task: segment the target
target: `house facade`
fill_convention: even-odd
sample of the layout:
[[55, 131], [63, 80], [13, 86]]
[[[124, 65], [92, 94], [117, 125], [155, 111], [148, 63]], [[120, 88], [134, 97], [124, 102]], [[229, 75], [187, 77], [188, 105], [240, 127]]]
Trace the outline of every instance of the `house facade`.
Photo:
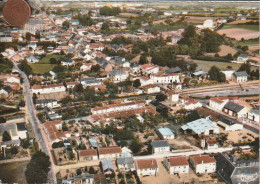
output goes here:
[[94, 160], [98, 160], [98, 156], [97, 151], [96, 149], [89, 149], [87, 150], [79, 150], [78, 153], [79, 157], [79, 161], [87, 161]]
[[195, 172], [201, 174], [208, 173], [212, 173], [216, 172], [216, 159], [213, 157], [208, 156], [210, 155], [196, 155], [194, 156], [190, 156], [190, 158], [189, 159]]
[[99, 159], [105, 159], [103, 158], [109, 159], [113, 159], [117, 158], [121, 156], [122, 150], [120, 147], [114, 146], [110, 146], [112, 147], [107, 147], [99, 148], [98, 151], [99, 155]]
[[161, 153], [170, 152], [170, 146], [167, 140], [154, 140], [151, 144], [153, 149], [153, 153]]
[[164, 162], [164, 164], [168, 170], [171, 175], [178, 174], [182, 174], [186, 173], [185, 174], [189, 173], [189, 167], [188, 158], [185, 156], [176, 156], [178, 157], [173, 157], [167, 158]]
[[135, 160], [135, 166], [137, 173], [138, 176], [156, 176], [158, 174], [159, 170], [158, 164], [156, 159], [137, 159], [139, 160]]

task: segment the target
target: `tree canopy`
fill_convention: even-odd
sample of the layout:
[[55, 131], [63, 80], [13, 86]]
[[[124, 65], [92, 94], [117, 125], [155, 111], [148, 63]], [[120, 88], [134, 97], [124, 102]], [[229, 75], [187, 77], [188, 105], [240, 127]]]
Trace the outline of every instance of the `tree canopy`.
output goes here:
[[47, 183], [48, 181], [48, 173], [50, 170], [50, 166], [51, 164], [49, 160], [49, 156], [48, 156], [44, 153], [40, 151], [37, 151], [37, 152], [33, 154], [31, 159], [27, 166], [25, 173], [27, 183]]
[[100, 15], [111, 16], [113, 16], [118, 15], [121, 11], [122, 10], [118, 7], [113, 7], [111, 8], [107, 6], [103, 6], [105, 7], [100, 8]]
[[25, 60], [21, 61], [21, 62], [18, 66], [20, 70], [25, 71], [23, 72], [27, 75], [29, 75], [33, 73], [32, 70], [31, 66], [28, 64], [26, 60]]
[[221, 72], [220, 72], [219, 68], [215, 67], [217, 66], [212, 66], [209, 71], [208, 73], [211, 80], [215, 80], [219, 82], [225, 82], [226, 80], [225, 74]]

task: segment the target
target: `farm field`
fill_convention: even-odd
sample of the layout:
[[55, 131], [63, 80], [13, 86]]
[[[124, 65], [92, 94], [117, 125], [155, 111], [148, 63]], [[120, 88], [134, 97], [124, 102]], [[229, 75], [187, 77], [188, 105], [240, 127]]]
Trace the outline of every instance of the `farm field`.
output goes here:
[[28, 161], [24, 162], [16, 162], [5, 164], [1, 164], [0, 167], [0, 178], [3, 183], [26, 183], [25, 173], [26, 167], [28, 163]]
[[255, 31], [259, 31], [259, 24], [225, 24], [222, 29], [223, 29], [238, 28], [251, 30]]
[[222, 29], [217, 31], [217, 33], [219, 33], [221, 35], [225, 34], [228, 37], [233, 38], [239, 41], [240, 40], [243, 38], [246, 40], [251, 39], [257, 38], [259, 37], [259, 33], [258, 31], [248, 30], [250, 29], [234, 28], [230, 28], [228, 29]]
[[52, 54], [48, 55], [40, 60], [39, 63], [42, 64], [50, 64], [50, 59], [53, 58], [54, 58], [58, 61], [59, 61], [64, 57], [61, 55], [55, 54]]
[[229, 46], [225, 45], [221, 45], [220, 47], [220, 51], [218, 52], [219, 56], [223, 57], [224, 56], [225, 56], [230, 53], [232, 56], [236, 54], [237, 51], [235, 51], [237, 50]]
[[236, 42], [235, 45], [246, 46], [260, 45], [259, 44], [259, 39], [249, 39], [251, 40], [247, 40]]
[[231, 66], [233, 69], [237, 69], [239, 68], [241, 64], [233, 63], [227, 63], [223, 62], [211, 61], [195, 60], [191, 60], [198, 65], [197, 70], [197, 71], [202, 70], [206, 71], [210, 70], [211, 67], [215, 65], [217, 67], [221, 69], [223, 69], [227, 67], [227, 66]]
[[37, 74], [43, 74], [50, 71], [51, 70], [57, 65], [53, 64], [41, 64], [35, 63], [37, 64], [30, 64], [30, 66], [31, 66], [34, 73]]

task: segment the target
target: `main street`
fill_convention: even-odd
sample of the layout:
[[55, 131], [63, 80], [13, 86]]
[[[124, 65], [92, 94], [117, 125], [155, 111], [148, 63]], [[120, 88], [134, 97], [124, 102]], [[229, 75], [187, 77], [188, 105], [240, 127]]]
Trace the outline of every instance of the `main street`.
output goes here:
[[18, 70], [20, 74], [20, 75], [23, 79], [24, 89], [24, 94], [26, 102], [28, 117], [29, 115], [29, 120], [32, 126], [34, 133], [36, 139], [37, 139], [41, 150], [47, 154], [50, 158], [51, 166], [49, 174], [49, 179], [48, 183], [56, 183], [56, 179], [55, 166], [50, 150], [49, 146], [48, 145], [48, 141], [46, 135], [43, 130], [42, 125], [36, 115], [36, 110], [33, 102], [32, 97], [33, 94], [31, 93], [29, 80], [24, 72], [20, 70], [15, 62], [13, 62], [14, 66], [14, 68]]

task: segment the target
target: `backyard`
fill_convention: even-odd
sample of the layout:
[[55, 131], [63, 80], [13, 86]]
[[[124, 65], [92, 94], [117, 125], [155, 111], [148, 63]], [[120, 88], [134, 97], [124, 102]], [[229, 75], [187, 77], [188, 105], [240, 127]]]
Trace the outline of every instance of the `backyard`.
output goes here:
[[26, 167], [28, 163], [27, 161], [25, 162], [17, 162], [5, 164], [1, 164], [0, 167], [0, 180], [4, 183], [26, 183], [25, 173]]
[[43, 74], [52, 70], [56, 65], [54, 64], [41, 64], [37, 63], [35, 64], [30, 64], [31, 67], [33, 71], [33, 73], [38, 74]]

